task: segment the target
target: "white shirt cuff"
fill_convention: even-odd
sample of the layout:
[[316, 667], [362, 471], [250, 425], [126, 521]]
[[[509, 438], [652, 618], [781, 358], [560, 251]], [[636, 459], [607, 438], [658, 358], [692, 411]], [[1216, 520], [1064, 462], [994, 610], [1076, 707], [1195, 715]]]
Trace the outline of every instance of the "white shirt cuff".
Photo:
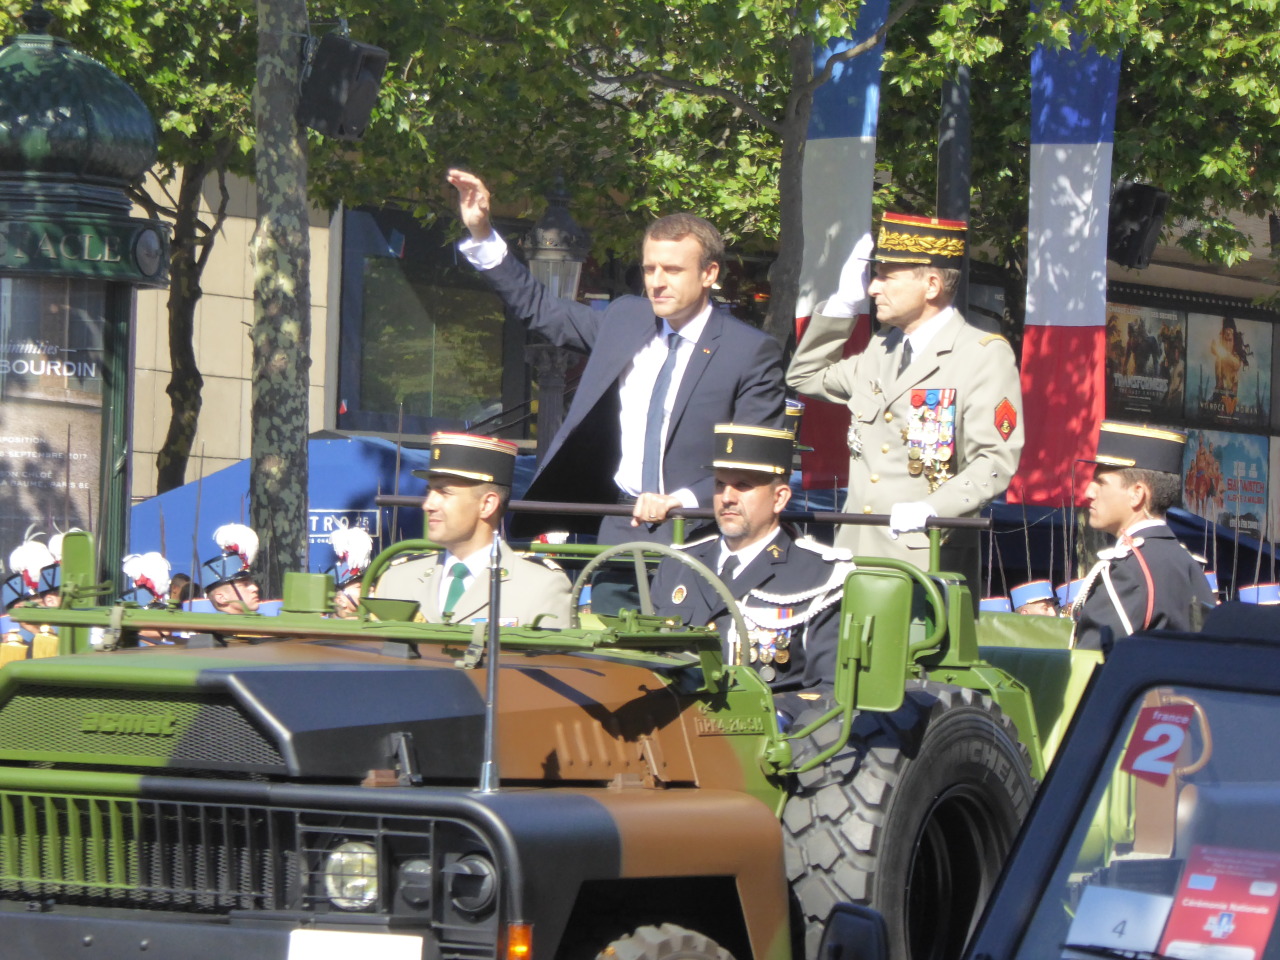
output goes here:
[[697, 499], [691, 490], [687, 488], [682, 488], [667, 495], [674, 497], [680, 501], [681, 506], [692, 509], [699, 506]]
[[497, 231], [491, 229], [490, 236], [484, 240], [478, 240], [468, 237], [458, 242], [458, 249], [471, 264], [478, 270], [487, 270], [492, 269], [499, 265], [506, 256], [508, 249], [506, 242]]

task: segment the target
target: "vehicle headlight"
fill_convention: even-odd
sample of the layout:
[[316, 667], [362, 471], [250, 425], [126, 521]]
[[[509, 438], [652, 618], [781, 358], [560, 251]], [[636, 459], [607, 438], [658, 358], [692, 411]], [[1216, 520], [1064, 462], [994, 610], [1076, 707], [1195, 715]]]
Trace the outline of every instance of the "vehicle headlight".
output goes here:
[[335, 847], [326, 858], [323, 869], [325, 892], [334, 907], [345, 910], [362, 910], [368, 908], [377, 900], [379, 888], [377, 851], [372, 844], [360, 841], [347, 841]]

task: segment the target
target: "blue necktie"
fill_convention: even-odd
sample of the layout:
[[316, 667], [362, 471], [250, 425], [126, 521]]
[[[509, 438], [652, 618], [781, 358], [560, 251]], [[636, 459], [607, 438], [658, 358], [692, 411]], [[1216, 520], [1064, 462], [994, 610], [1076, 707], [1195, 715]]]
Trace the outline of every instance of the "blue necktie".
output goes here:
[[469, 571], [467, 565], [461, 562], [455, 562], [450, 571], [452, 578], [447, 592], [444, 611], [445, 615], [451, 614], [465, 591], [465, 581]]
[[661, 481], [661, 460], [665, 401], [671, 382], [678, 354], [679, 334], [672, 332], [668, 337], [668, 353], [656, 380], [648, 409], [643, 453], [641, 486], [642, 492], [662, 492]]

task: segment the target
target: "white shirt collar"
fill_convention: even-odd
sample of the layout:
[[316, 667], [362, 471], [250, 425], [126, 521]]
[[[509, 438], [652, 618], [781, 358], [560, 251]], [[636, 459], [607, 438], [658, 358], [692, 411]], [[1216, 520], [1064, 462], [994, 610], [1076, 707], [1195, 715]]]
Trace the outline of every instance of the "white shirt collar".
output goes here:
[[777, 538], [780, 528], [776, 528], [770, 536], [759, 540], [737, 552], [731, 551], [722, 536], [719, 542], [719, 552], [716, 570], [720, 570], [729, 556], [735, 556], [738, 560], [738, 566], [735, 572], [735, 578], [739, 574], [764, 551], [767, 546]]
[[955, 313], [954, 308], [949, 305], [927, 321], [905, 338], [911, 345], [913, 357], [921, 356], [937, 333], [949, 322]]
[[662, 318], [662, 327], [660, 335], [665, 342], [671, 333], [676, 333], [683, 339], [693, 344], [697, 343], [704, 329], [714, 306], [709, 300], [703, 309], [678, 331], [674, 330], [666, 318]]

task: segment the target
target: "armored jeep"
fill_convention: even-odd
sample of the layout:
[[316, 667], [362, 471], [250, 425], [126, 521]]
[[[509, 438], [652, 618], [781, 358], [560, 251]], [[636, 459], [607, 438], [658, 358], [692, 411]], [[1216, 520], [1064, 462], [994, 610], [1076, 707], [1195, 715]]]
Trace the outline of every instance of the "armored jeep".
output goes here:
[[[774, 960], [815, 956], [823, 926], [837, 901], [872, 904], [886, 915], [893, 957], [920, 960], [956, 956], [995, 880], [1093, 660], [1065, 647], [1064, 625], [1046, 618], [976, 618], [960, 579], [888, 561], [863, 560], [845, 584], [834, 700], [781, 733], [769, 690], [750, 666], [725, 663], [717, 633], [634, 611], [559, 628], [416, 624], [403, 603], [364, 598], [360, 620], [330, 619], [332, 581], [313, 575], [288, 575], [283, 615], [273, 618], [95, 605], [96, 574], [88, 535], [70, 533], [64, 546], [63, 607], [38, 616], [58, 629], [68, 656], [13, 663], [0, 670], [0, 937], [5, 957], [308, 958], [344, 956], [478, 960], [678, 957]], [[138, 638], [154, 630], [187, 635], [182, 647], [145, 648]], [[367, 581], [392, 559], [389, 551], [373, 562]]]

